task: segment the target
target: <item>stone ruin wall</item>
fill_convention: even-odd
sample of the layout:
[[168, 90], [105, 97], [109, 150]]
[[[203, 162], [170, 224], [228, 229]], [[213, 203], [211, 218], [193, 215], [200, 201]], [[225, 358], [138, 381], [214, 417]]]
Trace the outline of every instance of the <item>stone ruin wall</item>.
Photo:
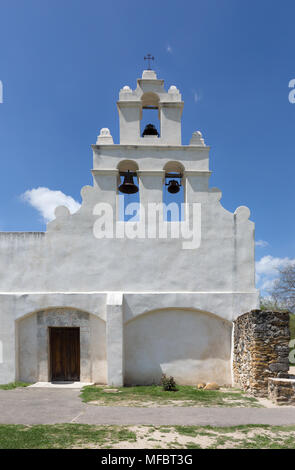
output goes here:
[[272, 401], [277, 405], [288, 405], [295, 406], [295, 380], [290, 378], [288, 379], [270, 378], [268, 382], [268, 398]]
[[282, 312], [254, 310], [242, 315], [235, 320], [234, 325], [233, 368], [234, 383], [241, 388], [255, 396], [268, 397], [268, 383], [270, 377], [288, 378], [289, 362], [289, 343], [290, 339], [289, 320], [289, 312]]

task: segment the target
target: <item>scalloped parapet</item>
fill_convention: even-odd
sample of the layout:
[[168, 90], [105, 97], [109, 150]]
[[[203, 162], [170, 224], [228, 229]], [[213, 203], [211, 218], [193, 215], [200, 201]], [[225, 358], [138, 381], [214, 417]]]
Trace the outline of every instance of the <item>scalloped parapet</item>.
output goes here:
[[250, 217], [251, 213], [249, 208], [245, 206], [240, 206], [235, 210], [234, 215], [239, 222], [241, 221], [242, 222], [247, 221]]
[[55, 215], [56, 219], [59, 218], [65, 217], [70, 215], [70, 209], [69, 211], [68, 207], [61, 205], [63, 206], [60, 206], [56, 207], [55, 211]]
[[215, 187], [211, 187], [213, 188], [209, 188], [209, 192], [211, 196], [212, 195], [217, 201], [220, 201], [222, 197], [222, 192], [219, 188]]

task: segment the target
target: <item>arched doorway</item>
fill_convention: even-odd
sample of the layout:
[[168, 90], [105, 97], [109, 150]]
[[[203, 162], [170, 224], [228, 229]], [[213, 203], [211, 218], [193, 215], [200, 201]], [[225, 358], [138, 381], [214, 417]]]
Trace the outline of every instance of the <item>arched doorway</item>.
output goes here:
[[107, 383], [106, 336], [106, 322], [97, 316], [78, 309], [67, 307], [53, 307], [34, 312], [23, 317], [17, 321], [17, 348], [18, 352], [17, 371], [17, 379], [26, 382], [45, 382], [53, 380], [61, 381], [68, 380], [78, 380], [85, 382]]

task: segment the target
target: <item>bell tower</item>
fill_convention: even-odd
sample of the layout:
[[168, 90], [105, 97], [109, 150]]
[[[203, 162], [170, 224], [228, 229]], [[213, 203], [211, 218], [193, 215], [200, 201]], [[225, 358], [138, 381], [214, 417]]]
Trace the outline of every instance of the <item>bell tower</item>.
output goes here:
[[[128, 86], [124, 86], [120, 91], [117, 105], [119, 114], [120, 126], [120, 144], [151, 145], [181, 145], [181, 119], [183, 107], [183, 103], [180, 92], [175, 86], [171, 86], [167, 92], [164, 88], [164, 80], [158, 79], [155, 71], [151, 70], [144, 70], [142, 74], [142, 78], [137, 79], [137, 87], [134, 91]], [[160, 128], [157, 133], [151, 128], [140, 134], [140, 124], [142, 117], [142, 113], [144, 109], [157, 109], [160, 123]]]
[[[138, 193], [140, 205], [147, 215], [149, 204], [162, 204], [164, 199], [164, 191], [166, 187], [169, 194], [176, 194], [182, 189], [183, 202], [198, 202], [208, 199], [208, 182], [211, 173], [209, 169], [209, 148], [205, 143], [199, 130], [194, 132], [188, 145], [182, 145], [181, 132], [181, 119], [184, 104], [179, 89], [174, 85], [170, 86], [167, 92], [164, 86], [164, 80], [158, 79], [155, 70], [148, 69], [143, 71], [142, 78], [137, 79], [137, 86], [133, 91], [127, 84], [121, 88], [117, 104], [120, 126], [120, 144], [114, 144], [109, 128], [102, 128], [93, 149], [93, 173], [94, 186], [99, 189], [100, 200], [112, 204], [114, 215], [114, 221], [119, 221], [119, 196], [123, 193], [128, 195]], [[148, 124], [142, 132], [141, 126], [142, 114], [145, 109], [158, 110], [159, 126]]]

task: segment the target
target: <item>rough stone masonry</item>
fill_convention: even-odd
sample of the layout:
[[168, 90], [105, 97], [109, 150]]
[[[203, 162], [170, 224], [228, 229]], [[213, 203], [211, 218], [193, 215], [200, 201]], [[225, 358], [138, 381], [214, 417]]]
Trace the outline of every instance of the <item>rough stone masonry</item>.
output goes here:
[[268, 396], [268, 382], [270, 377], [288, 378], [289, 362], [289, 343], [290, 339], [289, 320], [289, 313], [272, 311], [253, 310], [242, 315], [235, 320], [234, 325], [234, 343], [233, 366], [234, 382], [244, 390], [255, 396], [265, 397]]
[[278, 378], [270, 378], [268, 381], [268, 398], [278, 405], [290, 405], [295, 406], [295, 378], [286, 378], [282, 379]]

